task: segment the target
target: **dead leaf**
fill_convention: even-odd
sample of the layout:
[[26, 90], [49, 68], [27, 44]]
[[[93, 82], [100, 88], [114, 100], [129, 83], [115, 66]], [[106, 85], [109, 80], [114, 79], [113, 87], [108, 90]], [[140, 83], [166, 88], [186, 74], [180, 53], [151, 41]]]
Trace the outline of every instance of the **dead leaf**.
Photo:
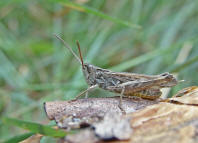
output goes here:
[[95, 123], [93, 125], [95, 134], [101, 139], [99, 140], [128, 140], [130, 137], [132, 133], [132, 129], [130, 125], [130, 118], [127, 118], [123, 116], [113, 113], [110, 113], [105, 115], [103, 120], [101, 122]]
[[130, 125], [130, 119], [117, 114], [109, 113], [111, 114], [106, 114], [104, 118], [105, 119], [100, 122], [96, 123], [93, 123], [92, 128], [85, 129], [80, 131], [78, 134], [74, 134], [66, 136], [64, 140], [65, 142], [63, 143], [81, 143], [83, 142], [90, 143], [102, 141], [119, 140], [126, 140], [130, 139], [131, 133], [132, 133], [132, 129]]
[[95, 143], [99, 141], [99, 138], [95, 136], [95, 135], [93, 131], [94, 130], [88, 129], [84, 129], [86, 130], [82, 130], [77, 134], [70, 135], [66, 136], [64, 140], [63, 139], [63, 143]]
[[[185, 88], [179, 91], [174, 97], [169, 99], [169, 101], [181, 103], [179, 104], [189, 104], [198, 106], [198, 95], [197, 97], [198, 92], [198, 88], [197, 86], [193, 86], [191, 87]], [[181, 96], [182, 95], [184, 96]]]
[[[173, 142], [180, 142], [183, 137], [188, 135], [187, 131], [185, 135], [180, 131], [184, 129], [184, 128], [188, 128], [193, 126], [194, 125], [195, 125], [191, 131], [194, 136], [198, 130], [198, 113], [198, 108], [194, 106], [183, 105], [179, 105], [168, 103], [161, 103], [156, 105], [152, 105], [142, 110], [132, 114], [129, 116], [132, 118], [131, 123], [131, 125], [133, 129], [133, 133], [131, 137], [131, 142], [142, 142], [140, 143], [157, 142], [164, 143], [168, 141]], [[189, 137], [185, 137], [189, 140], [191, 140], [191, 139], [190, 135]]]

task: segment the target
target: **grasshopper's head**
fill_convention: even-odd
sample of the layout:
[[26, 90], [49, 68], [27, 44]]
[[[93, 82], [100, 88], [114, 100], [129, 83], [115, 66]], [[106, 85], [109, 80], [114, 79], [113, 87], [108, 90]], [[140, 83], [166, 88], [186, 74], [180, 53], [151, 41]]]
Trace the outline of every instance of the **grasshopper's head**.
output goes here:
[[97, 84], [95, 82], [97, 70], [97, 66], [96, 68], [94, 65], [86, 63], [85, 62], [82, 66], [82, 70], [87, 83], [91, 86]]

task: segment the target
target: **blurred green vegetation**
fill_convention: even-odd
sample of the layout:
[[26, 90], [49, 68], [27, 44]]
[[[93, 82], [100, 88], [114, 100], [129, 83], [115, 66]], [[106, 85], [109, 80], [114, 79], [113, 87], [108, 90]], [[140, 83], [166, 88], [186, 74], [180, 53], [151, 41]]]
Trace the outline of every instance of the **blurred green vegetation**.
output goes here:
[[[44, 124], [49, 124], [42, 107], [44, 101], [63, 100], [68, 100], [73, 98], [81, 91], [88, 87], [83, 77], [79, 63], [74, 58], [68, 50], [63, 47], [62, 43], [52, 35], [57, 34], [70, 44], [74, 51], [78, 52], [74, 41], [79, 40], [83, 56], [85, 61], [103, 68], [111, 69], [115, 71], [123, 71], [148, 74], [158, 74], [164, 72], [178, 72], [178, 79], [186, 80], [172, 89], [169, 96], [171, 96], [180, 89], [193, 85], [198, 85], [198, 8], [198, 1], [194, 0], [181, 0], [177, 1], [169, 0], [122, 0], [118, 1], [112, 0], [77, 0], [73, 1], [61, 0], [50, 0], [46, 1], [36, 0], [32, 1], [18, 0], [1, 0], [0, 3], [0, 117], [9, 116], [23, 120]], [[8, 139], [16, 135], [28, 136], [32, 133], [2, 122], [0, 122], [0, 141]], [[88, 95], [93, 96], [113, 96], [114, 94], [101, 90], [95, 90]], [[55, 140], [49, 137], [44, 137], [41, 142], [52, 142]]]

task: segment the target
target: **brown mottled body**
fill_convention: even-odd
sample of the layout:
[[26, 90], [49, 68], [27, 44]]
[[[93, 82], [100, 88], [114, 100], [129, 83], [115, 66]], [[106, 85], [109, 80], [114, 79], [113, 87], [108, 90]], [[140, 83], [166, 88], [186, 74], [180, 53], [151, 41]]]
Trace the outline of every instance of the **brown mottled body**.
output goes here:
[[175, 86], [177, 84], [177, 80], [176, 79], [173, 75], [168, 73], [164, 73], [159, 75], [147, 75], [131, 73], [121, 72], [113, 72], [109, 70], [103, 69], [90, 64], [84, 64], [83, 69], [84, 76], [87, 82], [90, 87], [96, 85], [98, 85], [98, 87], [112, 92], [121, 93], [123, 89], [123, 87], [125, 88], [123, 94], [123, 95], [130, 96], [137, 96], [142, 98], [153, 99], [160, 98], [161, 94], [160, 88], [169, 87]]

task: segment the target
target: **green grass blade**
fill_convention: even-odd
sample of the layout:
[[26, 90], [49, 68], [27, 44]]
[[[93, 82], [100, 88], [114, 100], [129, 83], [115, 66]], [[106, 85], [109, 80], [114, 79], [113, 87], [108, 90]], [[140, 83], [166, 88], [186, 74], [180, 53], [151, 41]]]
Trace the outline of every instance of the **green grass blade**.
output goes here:
[[105, 14], [104, 13], [92, 8], [85, 6], [80, 5], [72, 2], [66, 1], [61, 1], [62, 4], [66, 6], [76, 10], [79, 11], [92, 14], [100, 17], [113, 22], [121, 25], [133, 28], [140, 29], [141, 29], [141, 26], [140, 26], [136, 24], [134, 24], [130, 22], [119, 19]]
[[171, 53], [169, 52], [178, 48], [181, 48], [179, 47], [171, 47], [167, 49], [158, 49], [153, 51], [140, 56], [135, 58], [122, 63], [118, 65], [111, 68], [111, 70], [116, 71], [123, 71], [136, 66], [149, 60], [153, 59], [153, 58], [158, 56], [163, 55], [166, 53]]
[[2, 120], [4, 124], [7, 124], [17, 126], [24, 129], [31, 131], [33, 133], [38, 133], [46, 136], [59, 137], [63, 137], [67, 135], [68, 134], [74, 133], [72, 132], [66, 132], [62, 130], [53, 129], [53, 128], [49, 126], [36, 123], [25, 121], [20, 120], [12, 118], [6, 117], [5, 116]]
[[19, 135], [18, 135], [10, 138], [2, 142], [7, 143], [17, 143], [26, 139], [34, 134], [35, 133], [27, 133]]
[[169, 71], [173, 72], [178, 72], [184, 69], [194, 63], [198, 61], [198, 56], [194, 56], [196, 57], [192, 58], [185, 62], [174, 67], [172, 67], [174, 68]]
[[[169, 23], [168, 29], [166, 29], [161, 39], [161, 41], [159, 47], [159, 48], [164, 49], [165, 49], [171, 45], [172, 43], [173, 45], [174, 38], [183, 28], [186, 20], [190, 17], [196, 7], [196, 6], [195, 2], [191, 1], [186, 1], [186, 2], [174, 15], [174, 20], [173, 18], [170, 24]], [[157, 58], [149, 64], [147, 68], [150, 74], [151, 73], [156, 73], [158, 68], [162, 62], [163, 59], [159, 58]]]

